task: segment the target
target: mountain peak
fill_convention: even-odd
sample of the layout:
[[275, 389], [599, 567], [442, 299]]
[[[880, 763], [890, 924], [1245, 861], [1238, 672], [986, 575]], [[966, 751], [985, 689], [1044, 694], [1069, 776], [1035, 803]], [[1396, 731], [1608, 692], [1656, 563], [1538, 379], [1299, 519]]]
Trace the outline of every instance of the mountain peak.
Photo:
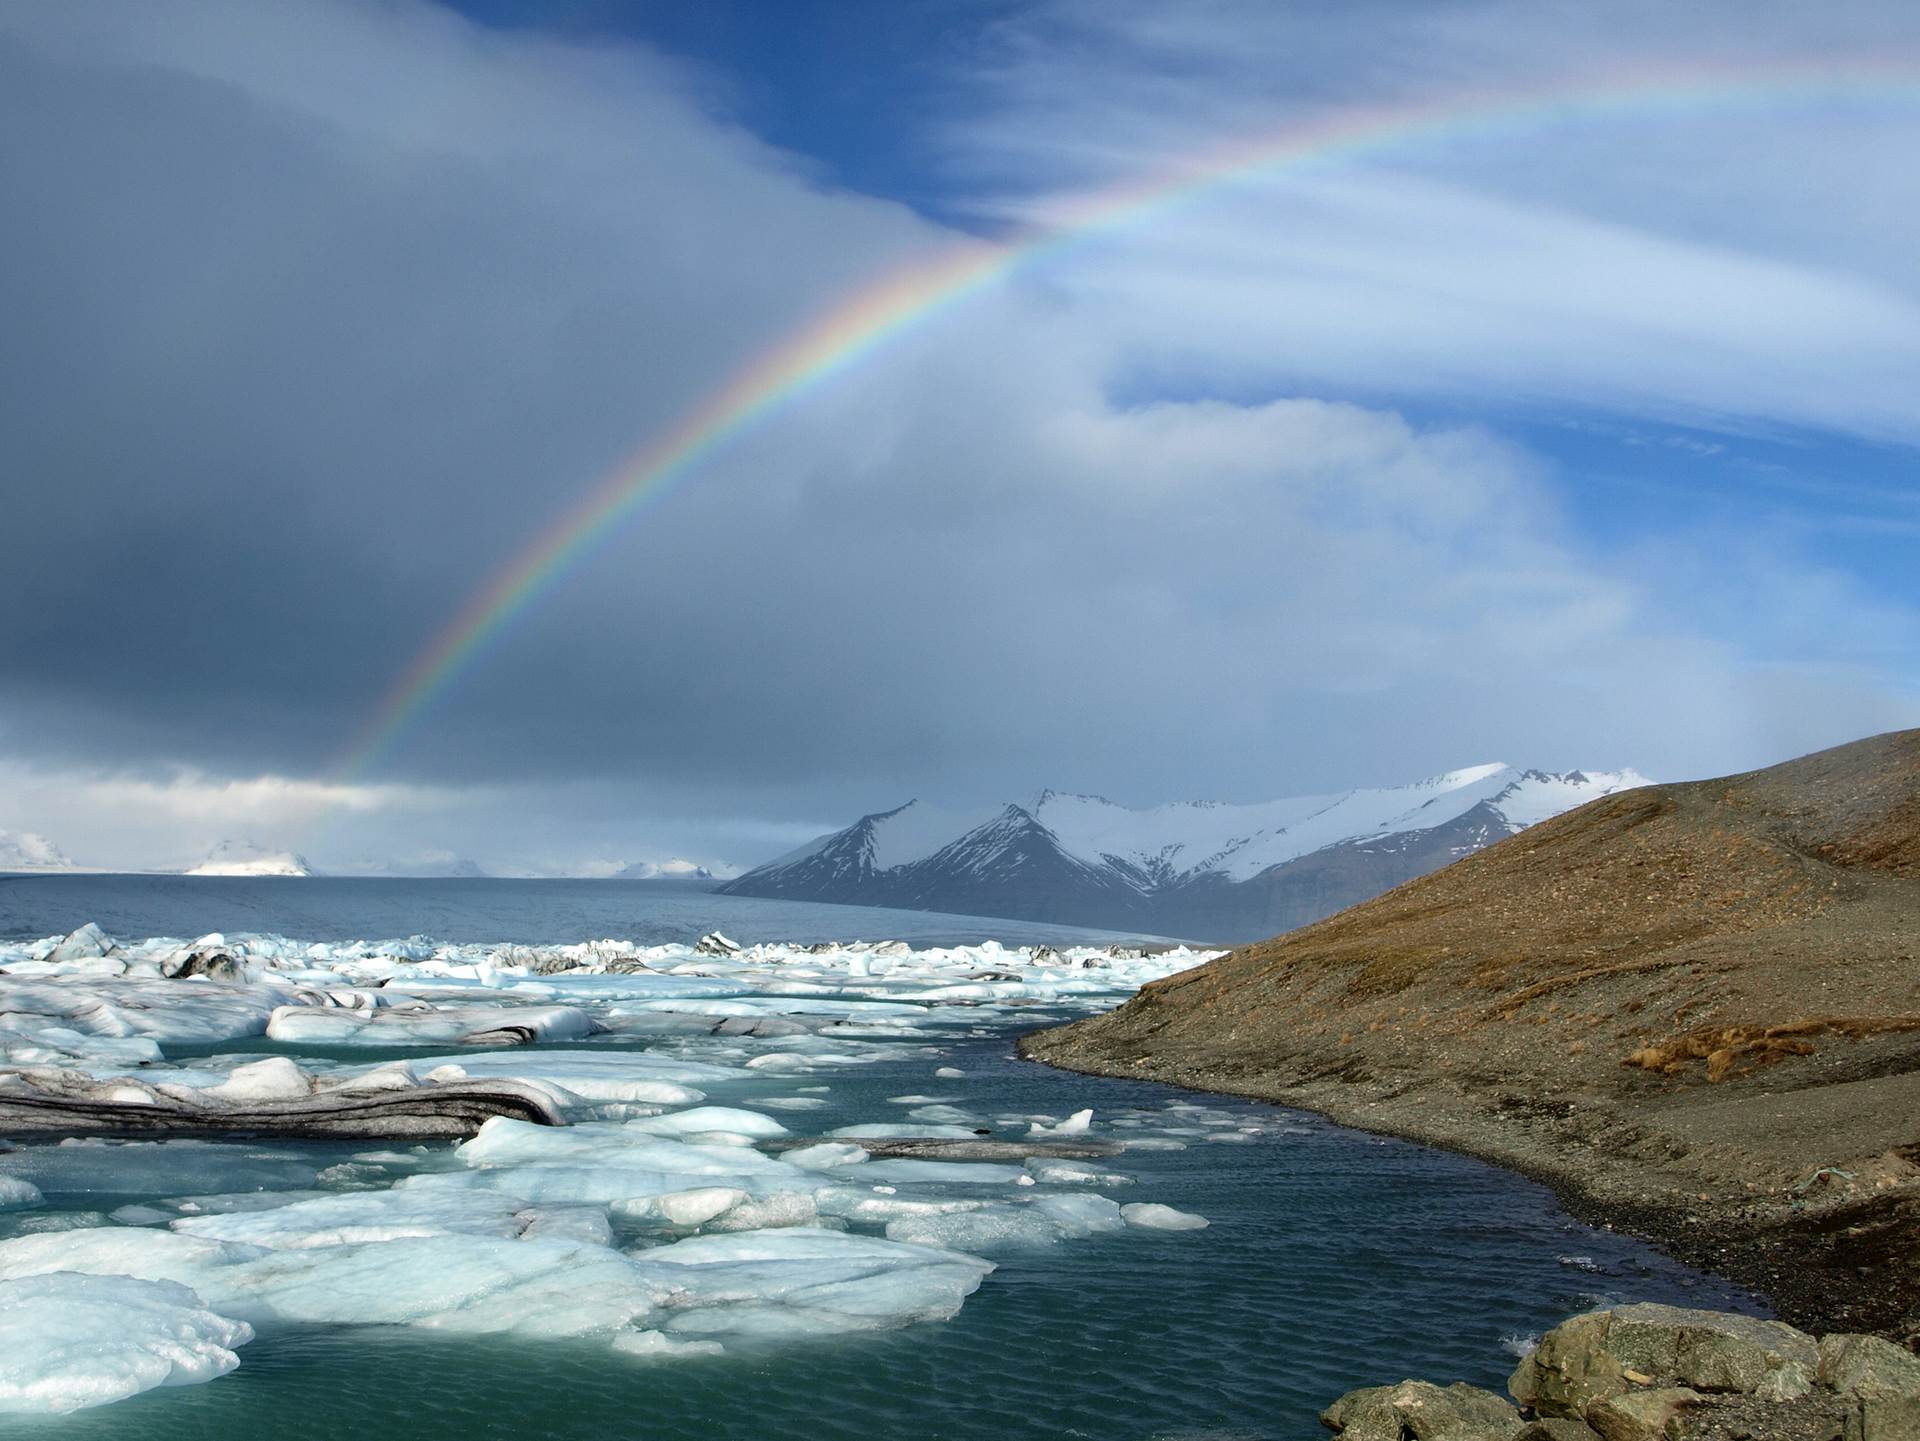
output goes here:
[[249, 840], [224, 840], [215, 845], [205, 860], [184, 873], [193, 876], [252, 876], [305, 877], [314, 874], [305, 858], [291, 851], [270, 851]]
[[54, 842], [37, 833], [0, 831], [0, 871], [57, 871], [74, 869], [74, 864]]

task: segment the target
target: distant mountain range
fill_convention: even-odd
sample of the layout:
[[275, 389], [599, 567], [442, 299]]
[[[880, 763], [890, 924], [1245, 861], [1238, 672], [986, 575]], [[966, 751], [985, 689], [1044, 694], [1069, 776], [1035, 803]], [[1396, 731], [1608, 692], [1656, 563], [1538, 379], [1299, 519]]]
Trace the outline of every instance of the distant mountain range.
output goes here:
[[269, 851], [249, 841], [223, 841], [216, 845], [205, 860], [183, 872], [191, 876], [256, 876], [305, 877], [315, 874], [304, 858], [292, 851]]
[[614, 874], [613, 879], [636, 880], [674, 879], [685, 880], [709, 880], [715, 877], [709, 868], [690, 861], [675, 858], [663, 862], [639, 861], [628, 864]]
[[1188, 802], [1135, 810], [1092, 796], [1046, 791], [1031, 802], [974, 813], [940, 811], [914, 802], [862, 819], [718, 887], [727, 894], [974, 914], [1222, 941], [1266, 936], [1316, 921], [1597, 797], [1649, 783], [1632, 770], [1549, 772], [1492, 763], [1405, 785], [1251, 804]]
[[74, 864], [55, 843], [43, 836], [29, 832], [13, 832], [0, 830], [0, 872], [65, 871], [76, 869]]

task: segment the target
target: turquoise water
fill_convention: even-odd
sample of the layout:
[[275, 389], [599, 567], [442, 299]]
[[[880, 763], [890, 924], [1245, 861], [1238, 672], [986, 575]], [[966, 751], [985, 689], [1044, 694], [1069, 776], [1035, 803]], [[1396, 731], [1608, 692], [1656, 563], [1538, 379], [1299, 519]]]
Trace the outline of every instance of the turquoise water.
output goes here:
[[[929, 1083], [929, 1061], [879, 1062], [835, 1074], [827, 1109], [782, 1119], [811, 1131], [876, 1118], [900, 1092], [956, 1089], [978, 1110], [1061, 1114], [1089, 1105], [1103, 1118], [1161, 1114], [1170, 1102], [1195, 1101], [1269, 1125], [1252, 1142], [1128, 1153], [1119, 1168], [1138, 1178], [1117, 1199], [1151, 1199], [1209, 1217], [1208, 1230], [1174, 1233], [1134, 1230], [1008, 1255], [950, 1323], [653, 1363], [610, 1353], [603, 1344], [438, 1337], [416, 1331], [338, 1328], [265, 1335], [242, 1350], [240, 1369], [207, 1385], [167, 1388], [61, 1419], [0, 1424], [0, 1435], [150, 1441], [258, 1438], [675, 1438], [752, 1441], [764, 1438], [1313, 1437], [1318, 1409], [1348, 1388], [1413, 1375], [1503, 1385], [1513, 1343], [1591, 1305], [1639, 1298], [1754, 1309], [1753, 1300], [1634, 1241], [1573, 1222], [1543, 1187], [1458, 1156], [1341, 1129], [1310, 1117], [1145, 1083], [1071, 1076], [1014, 1059], [1014, 1035], [1070, 1013], [1036, 1006], [1012, 1018], [989, 1012], [940, 1059], [967, 1072], [964, 1082]], [[314, 934], [310, 913], [283, 918], [255, 892], [260, 928]], [[144, 1196], [53, 1193], [53, 1208], [102, 1210]], [[697, 895], [626, 901], [630, 907], [702, 905]], [[253, 1040], [205, 1051], [303, 1053]], [[289, 1152], [328, 1162], [356, 1147]], [[781, 935], [809, 908], [782, 905]], [[336, 916], [345, 933], [391, 930]], [[1030, 940], [1033, 928], [1008, 925], [1005, 940]], [[495, 911], [514, 903], [496, 891], [484, 903]], [[578, 931], [527, 937], [573, 941]], [[674, 925], [655, 910], [643, 923]]]

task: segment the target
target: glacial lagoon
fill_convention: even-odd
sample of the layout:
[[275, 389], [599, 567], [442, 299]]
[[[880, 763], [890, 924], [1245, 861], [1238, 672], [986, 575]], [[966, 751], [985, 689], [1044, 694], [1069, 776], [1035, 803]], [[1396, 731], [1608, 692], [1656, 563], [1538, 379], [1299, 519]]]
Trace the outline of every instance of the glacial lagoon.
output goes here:
[[[42, 1202], [0, 1216], [0, 1281], [70, 1327], [92, 1324], [96, 1362], [11, 1332], [2, 1375], [40, 1364], [68, 1401], [123, 1374], [147, 1324], [200, 1361], [108, 1405], [0, 1418], [0, 1436], [171, 1437], [1305, 1437], [1325, 1401], [1358, 1384], [1437, 1374], [1498, 1386], [1488, 1360], [1585, 1306], [1644, 1299], [1749, 1309], [1755, 1301], [1630, 1239], [1577, 1224], [1536, 1184], [1444, 1152], [1365, 1135], [1265, 1105], [1052, 1071], [1013, 1058], [1015, 1035], [1107, 1005], [1196, 956], [1143, 954], [1110, 937], [974, 919], [764, 903], [612, 883], [221, 881], [98, 877], [0, 881], [0, 963], [9, 1065], [82, 1073], [76, 1084], [145, 1088], [214, 1108], [256, 1094], [435, 1084], [451, 1074], [521, 1078], [555, 1099], [571, 1125], [492, 1121], [474, 1142], [25, 1142], [0, 1157], [0, 1176], [33, 1187]], [[892, 1159], [865, 1152], [899, 1133], [967, 1141], [979, 1132], [1048, 1150], [1091, 1141], [1099, 1156], [996, 1160]], [[237, 980], [163, 979], [194, 953], [229, 956]], [[540, 1040], [517, 1048], [461, 1044], [515, 1016]], [[89, 919], [102, 936], [52, 960], [53, 942]], [[714, 928], [742, 944], [733, 955], [693, 945]], [[32, 1298], [35, 1287], [72, 1287], [82, 1306]]]

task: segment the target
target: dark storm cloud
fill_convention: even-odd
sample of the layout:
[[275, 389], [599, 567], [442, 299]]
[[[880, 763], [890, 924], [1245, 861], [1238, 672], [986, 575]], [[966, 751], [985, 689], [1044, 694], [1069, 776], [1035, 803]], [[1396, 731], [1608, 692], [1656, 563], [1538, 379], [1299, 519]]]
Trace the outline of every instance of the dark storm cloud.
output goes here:
[[[490, 570], [504, 564], [582, 488], [815, 296], [914, 236], [915, 226], [872, 206], [853, 239], [773, 254], [762, 237], [735, 234], [775, 194], [801, 222], [818, 202], [745, 145], [704, 144], [732, 167], [715, 185], [690, 187], [646, 151], [675, 141], [661, 132], [607, 136], [598, 155], [487, 154], [484, 134], [462, 152], [355, 131], [217, 78], [44, 50], [0, 34], [0, 171], [16, 222], [0, 238], [0, 305], [11, 319], [0, 357], [0, 465], [9, 477], [13, 578], [27, 598], [0, 636], [10, 696], [28, 717], [72, 710], [42, 733], [83, 745], [230, 765], [314, 766], [344, 744], [380, 694]], [[689, 287], [690, 262], [726, 274], [725, 287]]]

